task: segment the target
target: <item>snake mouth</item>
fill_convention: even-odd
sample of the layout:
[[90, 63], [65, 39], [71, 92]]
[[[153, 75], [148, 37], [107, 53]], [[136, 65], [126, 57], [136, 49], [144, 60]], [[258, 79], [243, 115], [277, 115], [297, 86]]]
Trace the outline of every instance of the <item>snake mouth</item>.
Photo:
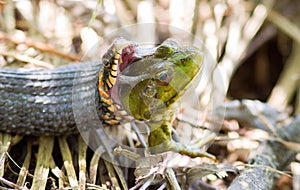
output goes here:
[[134, 63], [142, 59], [153, 55], [155, 52], [157, 48], [156, 47], [150, 48], [141, 47], [136, 44], [132, 44], [123, 48], [121, 52], [121, 62], [118, 66], [119, 72], [121, 72], [133, 63]]
[[121, 64], [118, 65], [118, 73], [116, 78], [116, 82], [110, 90], [109, 88], [109, 94], [114, 103], [121, 105], [121, 102], [119, 96], [119, 86], [120, 84], [129, 83], [135, 83], [138, 81], [142, 80], [144, 76], [133, 77], [124, 75], [122, 75], [122, 71], [130, 67], [135, 63], [138, 64], [139, 61], [145, 58], [152, 56], [155, 52], [157, 48], [156, 47], [148, 48], [143, 47], [139, 46], [136, 44], [132, 44], [123, 48], [121, 54]]

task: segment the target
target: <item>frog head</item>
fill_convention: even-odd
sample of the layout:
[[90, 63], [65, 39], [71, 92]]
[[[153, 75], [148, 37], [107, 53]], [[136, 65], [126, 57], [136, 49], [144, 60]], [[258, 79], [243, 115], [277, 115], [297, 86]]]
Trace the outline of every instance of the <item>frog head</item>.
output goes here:
[[123, 108], [136, 119], [146, 121], [157, 121], [161, 119], [162, 114], [166, 115], [170, 109], [171, 111], [173, 106], [172, 106], [187, 89], [200, 72], [202, 64], [202, 55], [200, 50], [195, 47], [189, 46], [180, 46], [177, 42], [172, 39], [168, 39], [160, 45], [151, 50], [153, 53], [127, 66], [123, 69], [118, 78], [116, 88], [118, 88], [118, 98]]

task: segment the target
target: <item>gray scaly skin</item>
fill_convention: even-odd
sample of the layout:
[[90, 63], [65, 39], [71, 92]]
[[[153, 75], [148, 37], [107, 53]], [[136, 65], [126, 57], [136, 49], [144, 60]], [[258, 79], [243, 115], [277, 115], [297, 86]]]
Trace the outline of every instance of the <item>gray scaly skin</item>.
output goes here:
[[[60, 135], [78, 133], [73, 113], [73, 106], [83, 109], [85, 109], [96, 104], [91, 101], [97, 93], [97, 79], [99, 71], [103, 69], [102, 65], [98, 62], [92, 63], [85, 63], [68, 65], [49, 70], [38, 70], [20, 69], [4, 68], [0, 69], [0, 131], [9, 133], [13, 133], [33, 135]], [[79, 90], [76, 92], [82, 99], [73, 100], [72, 95], [74, 89]], [[75, 89], [73, 85], [76, 85]]]
[[[82, 127], [82, 125], [86, 128], [96, 124], [92, 122], [96, 119], [99, 121], [96, 125], [118, 125], [118, 123], [114, 118], [114, 107], [111, 100], [109, 91], [113, 84], [111, 75], [117, 75], [117, 72], [113, 73], [112, 70], [117, 68], [119, 63], [123, 63], [123, 68], [138, 59], [148, 56], [148, 52], [144, 53], [143, 48], [140, 48], [135, 44], [122, 38], [118, 38], [114, 42], [103, 56], [102, 62], [94, 62], [74, 64], [69, 65], [47, 70], [39, 70], [16, 68], [4, 68], [0, 69], [0, 131], [10, 133], [39, 136], [40, 135], [53, 135], [57, 136], [78, 133], [78, 129], [76, 124]], [[95, 118], [93, 114], [96, 109], [98, 117]]]

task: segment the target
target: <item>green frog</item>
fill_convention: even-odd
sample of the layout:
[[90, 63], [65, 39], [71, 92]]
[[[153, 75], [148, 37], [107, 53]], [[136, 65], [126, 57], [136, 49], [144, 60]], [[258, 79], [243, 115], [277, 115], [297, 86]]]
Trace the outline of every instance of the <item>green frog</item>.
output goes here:
[[217, 160], [214, 156], [196, 149], [194, 149], [173, 140], [172, 137], [172, 125], [176, 112], [178, 108], [177, 104], [179, 99], [187, 90], [193, 82], [198, 79], [202, 69], [203, 56], [201, 51], [197, 48], [192, 46], [180, 46], [176, 40], [172, 39], [168, 39], [158, 46], [153, 48], [143, 48], [136, 45], [127, 46], [120, 52], [120, 64], [118, 68], [118, 73], [115, 84], [111, 90], [112, 98], [121, 105], [124, 110], [125, 110], [136, 119], [143, 121], [148, 125], [150, 132], [148, 139], [148, 145], [152, 153], [156, 154], [168, 151], [172, 151], [192, 157], [207, 157], [213, 160]]

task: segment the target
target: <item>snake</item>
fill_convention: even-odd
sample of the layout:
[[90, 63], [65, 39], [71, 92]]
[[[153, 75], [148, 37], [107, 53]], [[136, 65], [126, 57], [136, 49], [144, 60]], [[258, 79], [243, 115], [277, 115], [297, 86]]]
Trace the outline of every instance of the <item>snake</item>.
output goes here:
[[[115, 109], [107, 92], [114, 82], [111, 76], [117, 74], [114, 70], [120, 59], [120, 52], [125, 44], [130, 42], [122, 38], [114, 41], [111, 46], [102, 57], [102, 61], [86, 62], [62, 66], [52, 69], [36, 69], [14, 68], [0, 68], [0, 131], [8, 133], [39, 136], [40, 135], [52, 135], [57, 136], [78, 133], [73, 112], [74, 108], [81, 109], [86, 109], [92, 106], [97, 106], [99, 118], [104, 124], [111, 125], [117, 125], [118, 123], [114, 118], [112, 113]], [[72, 94], [76, 92], [78, 99], [74, 99]], [[97, 100], [95, 103], [90, 100], [97, 96]]]

